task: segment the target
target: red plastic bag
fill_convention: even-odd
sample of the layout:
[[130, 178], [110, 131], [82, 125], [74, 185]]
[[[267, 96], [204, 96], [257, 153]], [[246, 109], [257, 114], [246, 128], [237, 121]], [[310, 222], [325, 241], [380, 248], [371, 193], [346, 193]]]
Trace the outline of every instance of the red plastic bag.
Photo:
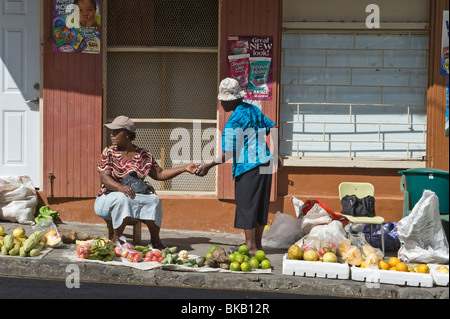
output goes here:
[[337, 220], [342, 222], [344, 227], [345, 226], [347, 225], [349, 221], [345, 219], [345, 217], [339, 212], [335, 212], [325, 204], [322, 202], [318, 200], [307, 200], [304, 204], [302, 210], [303, 214], [306, 215], [309, 210], [316, 204], [317, 204], [325, 210], [329, 215], [332, 220]]

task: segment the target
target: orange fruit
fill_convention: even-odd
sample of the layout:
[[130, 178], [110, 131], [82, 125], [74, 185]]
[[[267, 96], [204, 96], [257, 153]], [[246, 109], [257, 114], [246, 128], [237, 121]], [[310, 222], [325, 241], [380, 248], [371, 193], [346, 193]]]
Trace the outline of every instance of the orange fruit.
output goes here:
[[430, 271], [429, 267], [425, 264], [420, 264], [422, 265], [419, 265], [417, 269], [417, 273], [430, 273]]
[[397, 263], [395, 267], [397, 271], [401, 271], [406, 272], [408, 271], [408, 267], [405, 263], [401, 262]]
[[380, 260], [378, 265], [379, 267], [379, 269], [386, 270], [390, 269], [389, 268], [389, 264], [386, 262], [382, 260]]
[[395, 267], [390, 267], [389, 270], [392, 271], [397, 271], [396, 267], [394, 266]]
[[390, 267], [394, 267], [400, 262], [399, 258], [395, 257], [391, 257], [388, 262], [388, 263]]

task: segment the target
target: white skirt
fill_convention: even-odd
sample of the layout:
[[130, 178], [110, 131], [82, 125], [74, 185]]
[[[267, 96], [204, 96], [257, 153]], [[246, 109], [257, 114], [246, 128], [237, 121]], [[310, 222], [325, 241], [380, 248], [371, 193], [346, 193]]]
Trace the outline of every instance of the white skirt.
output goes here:
[[127, 197], [123, 192], [111, 192], [97, 197], [94, 205], [95, 213], [100, 217], [106, 220], [112, 220], [113, 228], [116, 229], [122, 224], [124, 219], [127, 217], [138, 220], [153, 220], [158, 227], [161, 227], [162, 221], [162, 206], [161, 201], [156, 194], [135, 194], [134, 198]]

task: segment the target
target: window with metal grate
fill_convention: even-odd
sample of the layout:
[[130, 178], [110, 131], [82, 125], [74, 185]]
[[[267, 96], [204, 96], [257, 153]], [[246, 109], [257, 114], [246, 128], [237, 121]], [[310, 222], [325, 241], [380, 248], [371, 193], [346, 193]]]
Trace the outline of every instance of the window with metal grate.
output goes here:
[[[150, 151], [162, 168], [170, 168], [192, 162], [201, 164], [210, 161], [216, 150], [204, 151], [206, 146], [214, 143], [211, 130], [217, 128], [218, 30], [219, 2], [208, 0], [109, 0], [107, 4], [107, 43], [105, 117], [109, 121], [124, 113], [137, 123], [137, 135], [135, 144]], [[211, 170], [207, 177], [201, 179], [193, 175], [183, 174], [170, 181], [160, 182], [149, 180], [157, 191], [216, 193], [216, 177], [215, 170]]]

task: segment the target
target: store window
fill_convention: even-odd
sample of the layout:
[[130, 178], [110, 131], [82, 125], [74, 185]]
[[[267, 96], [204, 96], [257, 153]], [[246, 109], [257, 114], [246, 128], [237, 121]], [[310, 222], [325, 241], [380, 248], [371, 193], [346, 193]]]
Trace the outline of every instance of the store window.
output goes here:
[[[419, 11], [407, 17], [393, 7], [402, 4], [387, 2], [380, 3], [384, 12], [389, 12], [392, 29], [364, 29], [364, 22], [358, 24], [353, 21], [364, 21], [365, 15], [364, 7], [357, 1], [346, 0], [342, 9], [329, 1], [325, 11], [311, 9], [299, 11], [297, 18], [294, 9], [304, 2], [287, 1], [284, 22], [288, 19], [303, 22], [285, 24], [282, 41], [281, 99], [280, 120], [280, 154], [296, 163], [310, 159], [322, 159], [326, 162], [354, 160], [369, 161], [397, 161], [421, 162], [426, 153], [426, 112], [428, 69], [428, 33], [423, 29], [427, 21], [420, 20], [426, 15]], [[337, 15], [341, 12], [348, 12], [347, 8], [353, 8], [348, 15], [348, 22], [338, 20]], [[338, 21], [341, 30], [329, 26]], [[428, 2], [417, 0], [420, 5], [426, 7]], [[305, 22], [310, 20], [325, 22]]]
[[[107, 120], [111, 120], [118, 115], [125, 114], [129, 116], [136, 122], [137, 130], [136, 144], [150, 151], [162, 168], [170, 168], [193, 162], [201, 164], [207, 160], [197, 153], [209, 144], [216, 137], [208, 134], [217, 128], [217, 102], [218, 38], [218, 1], [203, 0], [107, 0], [107, 64], [105, 109]], [[216, 174], [212, 170], [206, 177], [199, 179], [189, 174], [183, 174], [169, 181], [161, 182], [148, 179], [157, 191], [182, 192], [184, 191], [216, 192]], [[176, 146], [181, 144], [189, 146], [189, 152]]]
[[286, 156], [302, 157], [313, 156], [338, 157], [368, 157], [410, 159], [421, 159], [425, 154], [428, 35], [409, 32], [371, 34], [359, 32], [339, 33], [298, 33], [283, 34], [282, 103], [281, 121], [282, 125], [282, 138], [281, 153]]

